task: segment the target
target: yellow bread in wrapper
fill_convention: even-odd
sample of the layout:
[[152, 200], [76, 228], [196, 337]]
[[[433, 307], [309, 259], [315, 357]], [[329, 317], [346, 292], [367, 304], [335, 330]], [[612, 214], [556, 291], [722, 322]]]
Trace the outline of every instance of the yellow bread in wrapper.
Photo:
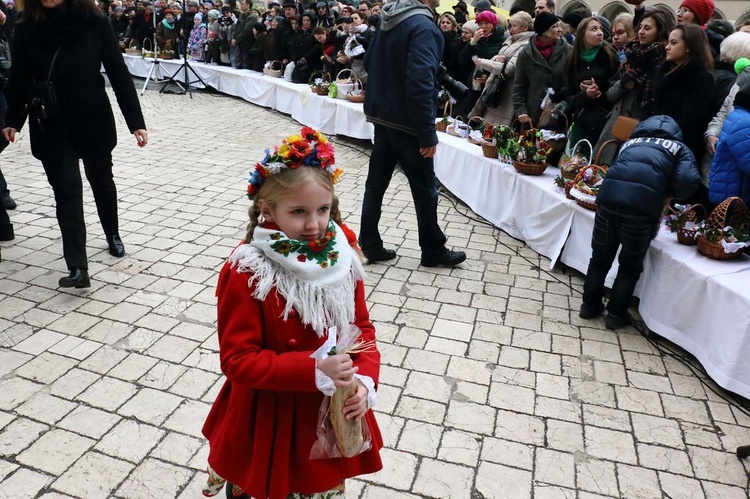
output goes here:
[[345, 457], [352, 457], [358, 454], [362, 449], [363, 444], [362, 429], [362, 420], [346, 419], [343, 411], [346, 401], [357, 392], [357, 384], [356, 382], [347, 388], [338, 388], [331, 398], [330, 409], [330, 417], [331, 425], [335, 433], [337, 445], [341, 453]]

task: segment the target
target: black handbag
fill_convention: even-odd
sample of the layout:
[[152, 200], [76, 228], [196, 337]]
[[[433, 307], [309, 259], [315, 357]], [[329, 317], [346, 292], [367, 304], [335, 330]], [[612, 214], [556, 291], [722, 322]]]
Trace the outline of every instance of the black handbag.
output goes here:
[[54, 54], [50, 66], [46, 82], [32, 82], [29, 91], [29, 98], [27, 106], [27, 110], [30, 117], [35, 120], [41, 131], [45, 131], [45, 126], [51, 121], [56, 119], [58, 112], [58, 103], [56, 91], [51, 79], [55, 63], [62, 47], [59, 47]]
[[497, 74], [487, 86], [484, 91], [481, 97], [482, 103], [488, 108], [494, 108], [499, 105], [503, 87], [506, 80], [505, 71], [507, 65], [510, 59], [506, 59], [501, 69], [500, 74]]
[[0, 89], [4, 89], [6, 87], [9, 80], [11, 64], [11, 52], [8, 40], [5, 36], [0, 36]]

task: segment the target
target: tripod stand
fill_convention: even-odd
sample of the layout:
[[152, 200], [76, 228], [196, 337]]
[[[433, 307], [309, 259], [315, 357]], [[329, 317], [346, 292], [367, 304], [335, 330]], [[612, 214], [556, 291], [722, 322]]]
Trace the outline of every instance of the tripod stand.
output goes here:
[[[191, 82], [189, 72], [189, 70], [206, 89], [208, 86], [191, 66], [188, 61], [188, 55], [187, 42], [185, 42], [183, 46], [183, 63], [166, 82], [165, 82], [160, 90], [160, 93], [164, 93], [166, 88], [170, 83], [174, 83], [180, 88], [180, 92], [172, 92], [183, 95], [187, 92], [192, 100], [193, 97], [191, 86], [195, 82]], [[182, 70], [185, 87], [176, 79], [180, 72]], [[182, 0], [183, 11], [183, 15], [186, 15], [187, 11], [186, 1]]]
[[142, 97], [144, 94], [152, 78], [155, 82], [159, 82], [158, 73], [157, 72], [162, 65], [158, 59], [158, 48], [156, 36], [156, 30], [157, 26], [156, 19], [156, 13], [155, 9], [152, 13], [153, 30], [154, 29], [152, 44], [153, 56], [152, 64], [148, 73], [140, 94]]

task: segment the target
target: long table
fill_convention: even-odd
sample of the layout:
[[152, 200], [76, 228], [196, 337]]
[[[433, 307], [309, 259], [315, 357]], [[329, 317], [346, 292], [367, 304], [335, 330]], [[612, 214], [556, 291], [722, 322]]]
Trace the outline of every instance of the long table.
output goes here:
[[[717, 384], [750, 399], [750, 258], [744, 256], [738, 261], [717, 262], [698, 255], [695, 248], [678, 245], [675, 235], [662, 230], [652, 243], [644, 263], [644, 270], [635, 292], [640, 298], [639, 311], [648, 328], [694, 354]], [[581, 272], [586, 272], [591, 253], [590, 241], [593, 228], [594, 213], [567, 199], [552, 183], [557, 172], [550, 167], [542, 176], [519, 175], [511, 165], [483, 157], [480, 148], [456, 137], [440, 133], [440, 145], [435, 156], [435, 170], [440, 182], [477, 213], [512, 236], [524, 241], [534, 250], [550, 259], [552, 265], [559, 261]], [[361, 104], [316, 95], [305, 85], [295, 84], [255, 72], [191, 62], [192, 67], [207, 84], [219, 91], [290, 115], [301, 124], [314, 127], [325, 133], [372, 140], [374, 128], [366, 121]], [[152, 60], [126, 55], [125, 60], [132, 75], [146, 78], [152, 64]], [[156, 76], [167, 79], [179, 68], [181, 61], [161, 61]], [[616, 274], [616, 264], [606, 279], [610, 286]], [[183, 71], [175, 79], [184, 83]]]

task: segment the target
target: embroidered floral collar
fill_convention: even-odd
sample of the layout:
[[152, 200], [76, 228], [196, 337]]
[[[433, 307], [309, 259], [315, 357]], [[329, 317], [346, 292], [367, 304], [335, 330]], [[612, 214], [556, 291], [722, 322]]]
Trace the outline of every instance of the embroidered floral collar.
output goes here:
[[269, 244], [272, 250], [286, 257], [295, 257], [297, 262], [301, 263], [312, 262], [324, 269], [337, 263], [339, 258], [339, 252], [334, 249], [337, 229], [331, 220], [323, 237], [311, 241], [290, 239], [280, 230], [273, 232], [273, 228], [268, 228], [271, 232], [268, 236], [273, 243]]

